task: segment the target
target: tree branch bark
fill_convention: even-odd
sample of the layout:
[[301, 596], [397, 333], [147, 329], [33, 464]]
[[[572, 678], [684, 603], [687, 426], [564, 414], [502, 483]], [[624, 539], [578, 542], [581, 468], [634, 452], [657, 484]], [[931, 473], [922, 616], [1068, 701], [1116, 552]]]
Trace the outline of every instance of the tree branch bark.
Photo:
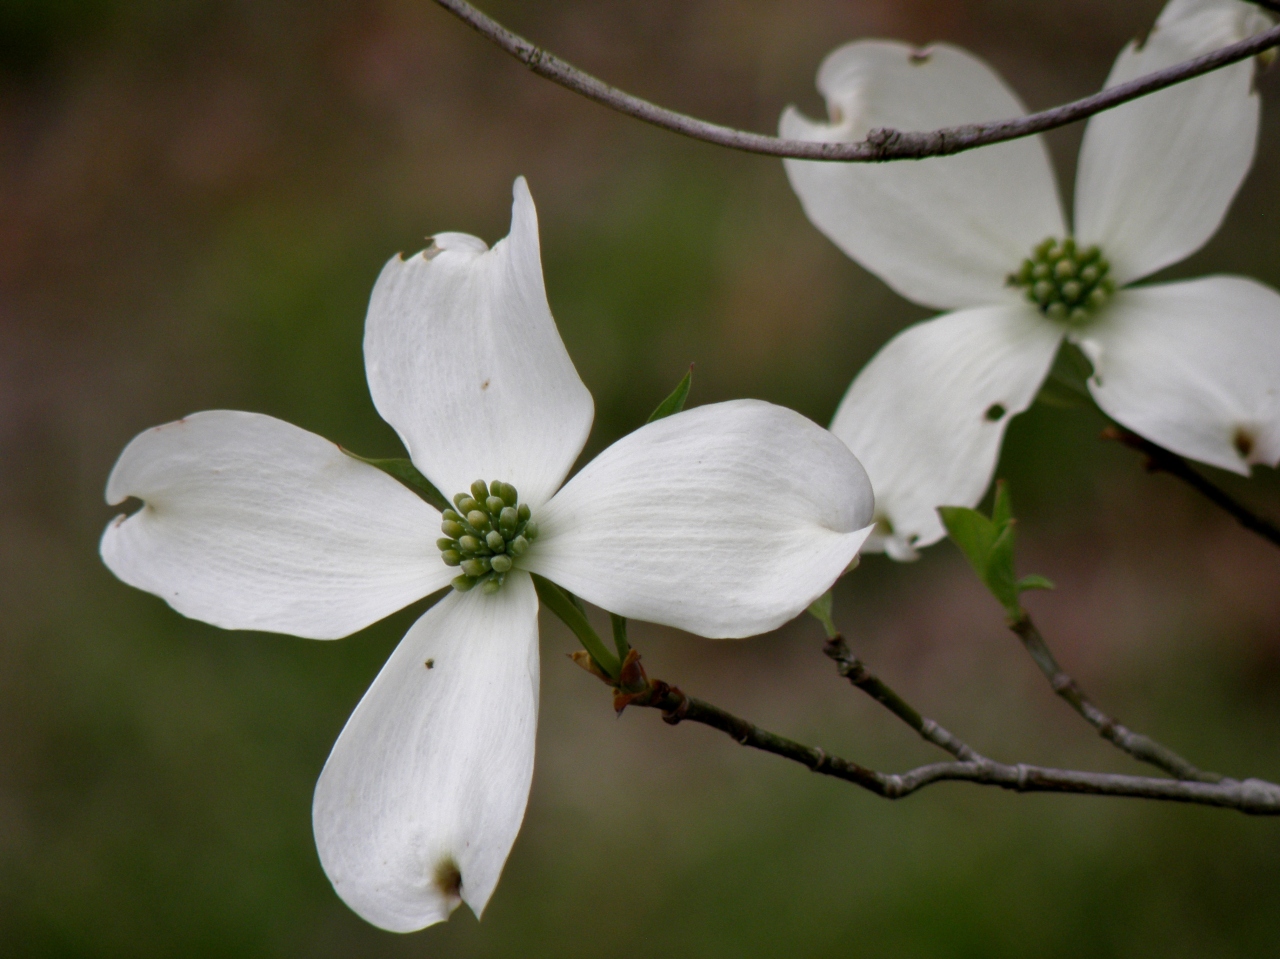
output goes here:
[[541, 76], [614, 110], [653, 125], [701, 141], [756, 154], [823, 161], [880, 162], [951, 155], [990, 144], [1016, 139], [1070, 124], [1119, 105], [1280, 46], [1280, 26], [1199, 57], [1107, 89], [1086, 98], [1026, 116], [923, 132], [905, 132], [887, 128], [872, 129], [863, 141], [828, 143], [788, 140], [714, 124], [657, 105], [612, 86], [583, 71], [511, 31], [463, 0], [434, 1]]
[[1105, 428], [1101, 434], [1104, 439], [1116, 441], [1146, 456], [1146, 469], [1150, 472], [1164, 472], [1184, 482], [1236, 519], [1242, 526], [1280, 547], [1280, 526], [1253, 511], [1197, 471], [1182, 457], [1122, 427]]
[[850, 660], [849, 678], [909, 724], [926, 740], [957, 756], [955, 761], [927, 764], [900, 774], [880, 772], [761, 728], [717, 706], [687, 695], [679, 688], [647, 676], [634, 649], [629, 652], [618, 679], [610, 679], [584, 652], [573, 655], [576, 663], [614, 689], [614, 709], [620, 713], [629, 705], [658, 709], [666, 723], [696, 722], [718, 730], [744, 745], [796, 762], [813, 771], [857, 785], [883, 798], [900, 799], [936, 782], [959, 781], [995, 786], [1017, 792], [1051, 792], [1141, 798], [1216, 806], [1257, 815], [1280, 815], [1280, 785], [1256, 779], [1204, 782], [1068, 770], [1025, 764], [1008, 765], [986, 758], [913, 708], [854, 659], [839, 636], [828, 643], [828, 654], [839, 663]]
[[[852, 783], [886, 799], [900, 799], [937, 782], [954, 781], [994, 786], [1016, 792], [1045, 792], [1138, 798], [1216, 806], [1255, 815], [1280, 815], [1280, 786], [1257, 779], [1237, 780], [1224, 778], [1214, 783], [1069, 770], [1025, 764], [1008, 765], [986, 758], [963, 744], [943, 747], [965, 749], [969, 759], [923, 765], [900, 774], [879, 772], [771, 732], [663, 682], [644, 678], [642, 690], [620, 694], [621, 706], [636, 705], [660, 710], [665, 723], [695, 722], [720, 730], [744, 745], [800, 763], [812, 771]], [[941, 728], [921, 716], [921, 735], [936, 743], [924, 730]]]
[[1208, 782], [1220, 782], [1224, 778], [1216, 773], [1202, 771], [1172, 750], [1144, 735], [1133, 732], [1095, 705], [1071, 676], [1062, 670], [1030, 616], [1024, 610], [1020, 618], [1009, 622], [1009, 627], [1020, 639], [1050, 684], [1051, 688], [1106, 739], [1134, 758], [1162, 769], [1181, 780]]

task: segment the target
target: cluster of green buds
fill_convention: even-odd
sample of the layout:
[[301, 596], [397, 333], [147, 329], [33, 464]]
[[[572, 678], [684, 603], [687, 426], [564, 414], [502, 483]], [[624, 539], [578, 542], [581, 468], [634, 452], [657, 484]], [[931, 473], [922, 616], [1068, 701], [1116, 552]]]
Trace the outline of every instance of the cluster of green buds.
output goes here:
[[486, 594], [500, 589], [515, 560], [525, 552], [539, 532], [528, 505], [519, 503], [517, 489], [510, 484], [495, 480], [490, 485], [478, 479], [472, 484], [470, 493], [459, 493], [454, 498], [456, 510], [448, 509], [443, 512], [442, 531], [446, 536], [436, 541], [446, 565], [460, 568], [461, 574], [452, 581], [453, 588], [464, 592], [479, 585]]
[[1007, 278], [1009, 285], [1025, 289], [1027, 299], [1038, 307], [1045, 316], [1056, 321], [1082, 324], [1107, 302], [1115, 290], [1115, 281], [1108, 276], [1110, 265], [1096, 245], [1078, 250], [1074, 239], [1069, 237], [1059, 241], [1049, 237], [1035, 247], [1031, 257], [1023, 261], [1018, 271]]

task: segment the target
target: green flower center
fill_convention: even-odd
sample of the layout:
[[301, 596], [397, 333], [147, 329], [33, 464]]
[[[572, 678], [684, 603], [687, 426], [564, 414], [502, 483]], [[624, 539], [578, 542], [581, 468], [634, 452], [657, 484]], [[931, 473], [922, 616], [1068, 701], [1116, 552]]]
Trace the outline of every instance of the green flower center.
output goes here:
[[1059, 240], [1047, 238], [1035, 247], [1030, 258], [1024, 260], [1018, 271], [1007, 276], [1008, 285], [1023, 288], [1027, 299], [1051, 320], [1079, 325], [1088, 321], [1108, 301], [1115, 290], [1114, 280], [1109, 276], [1110, 265], [1096, 245], [1079, 250], [1072, 237]]
[[445, 536], [437, 541], [445, 565], [460, 568], [460, 574], [451, 583], [461, 593], [480, 586], [485, 593], [493, 593], [500, 589], [515, 560], [525, 552], [539, 533], [528, 505], [519, 503], [517, 489], [499, 480], [488, 485], [478, 479], [472, 484], [470, 493], [460, 493], [453, 497], [457, 510], [448, 509], [443, 512], [441, 529]]

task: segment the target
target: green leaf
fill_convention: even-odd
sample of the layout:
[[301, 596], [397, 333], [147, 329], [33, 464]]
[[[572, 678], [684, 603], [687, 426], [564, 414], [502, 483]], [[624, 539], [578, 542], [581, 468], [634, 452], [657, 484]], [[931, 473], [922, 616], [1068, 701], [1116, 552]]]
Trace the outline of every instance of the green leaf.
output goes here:
[[838, 636], [839, 632], [834, 623], [832, 614], [833, 602], [832, 591], [828, 590], [808, 607], [808, 612], [821, 623], [829, 639]]
[[938, 510], [951, 538], [962, 551], [985, 585], [1014, 619], [1023, 614], [1018, 595], [1024, 591], [1034, 589], [1053, 589], [1053, 584], [1042, 576], [1030, 575], [1020, 580], [1016, 578], [1014, 564], [1016, 522], [1007, 485], [1000, 480], [997, 484], [991, 519], [974, 510], [962, 507], [942, 507]]
[[1051, 590], [1056, 588], [1055, 583], [1044, 577], [1036, 574], [1032, 574], [1022, 578], [1017, 582], [1016, 587], [1019, 592], [1031, 590]]
[[1002, 528], [1013, 521], [1012, 505], [1007, 483], [1003, 480], [996, 480], [995, 494], [991, 519], [992, 523], [997, 527], [997, 535]]
[[975, 571], [984, 581], [990, 551], [997, 535], [995, 524], [973, 508], [953, 507], [939, 507], [938, 511], [950, 537], [961, 550]]
[[414, 465], [411, 460], [404, 458], [367, 458], [341, 447], [346, 455], [382, 470], [416, 493], [425, 501], [440, 511], [451, 508], [449, 501]]
[[683, 409], [691, 387], [693, 368], [692, 363], [688, 371], [671, 394], [662, 401], [649, 417], [646, 424], [679, 412]]
[[983, 578], [988, 588], [1011, 615], [1016, 615], [1020, 610], [1014, 570], [1014, 523], [1009, 519], [1000, 529], [988, 553], [986, 569]]

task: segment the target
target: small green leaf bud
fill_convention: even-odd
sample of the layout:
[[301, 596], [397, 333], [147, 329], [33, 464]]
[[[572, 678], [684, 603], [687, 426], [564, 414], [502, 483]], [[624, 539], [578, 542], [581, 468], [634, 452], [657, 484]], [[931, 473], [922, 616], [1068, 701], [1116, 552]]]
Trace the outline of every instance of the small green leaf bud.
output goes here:
[[1055, 291], [1054, 285], [1045, 279], [1035, 284], [1031, 292], [1034, 299], [1042, 305], [1047, 304], [1053, 295]]
[[501, 588], [501, 583], [495, 579], [487, 579], [482, 586], [482, 592], [485, 594], [492, 594], [497, 592]]
[[1048, 305], [1045, 310], [1046, 315], [1051, 319], [1060, 321], [1065, 319], [1068, 311], [1066, 305], [1059, 301], [1057, 301]]
[[1048, 264], [1042, 262], [1037, 264], [1032, 268], [1031, 280], [1047, 280], [1051, 276], [1053, 268]]
[[473, 588], [476, 582], [475, 580], [465, 575], [456, 576], [452, 581], [452, 585], [458, 592], [465, 592]]
[[473, 557], [462, 561], [460, 567], [467, 576], [478, 577], [489, 571], [490, 567], [489, 559], [483, 557]]
[[504, 535], [509, 535], [513, 534], [519, 522], [517, 510], [511, 506], [506, 506], [501, 511], [499, 518], [499, 527]]
[[472, 496], [476, 501], [482, 503], [488, 497], [489, 493], [487, 486], [483, 480], [476, 480], [471, 484], [470, 488]]
[[512, 556], [519, 557], [529, 548], [529, 541], [522, 535], [514, 538], [507, 546], [507, 552]]
[[445, 565], [452, 567], [458, 567], [462, 560], [462, 555], [456, 550], [451, 549], [442, 551], [442, 559]]
[[518, 517], [521, 522], [526, 521], [530, 519], [531, 515], [531, 510], [527, 503], [521, 503], [518, 508]]
[[507, 506], [514, 507], [518, 504], [518, 491], [514, 486], [508, 483], [504, 483], [502, 490], [499, 494]]
[[437, 540], [436, 547], [442, 551], [455, 548], [457, 544], [453, 538], [442, 538]]
[[485, 506], [492, 517], [500, 514], [505, 507], [505, 503], [500, 496], [490, 495], [485, 502]]
[[1089, 319], [1090, 313], [1086, 308], [1077, 306], [1070, 311], [1069, 318], [1070, 323], [1078, 325], [1082, 324]]
[[1061, 286], [1061, 293], [1064, 300], [1069, 303], [1075, 303], [1081, 296], [1083, 288], [1079, 282], [1074, 280], [1069, 280]]
[[1092, 309], [1096, 310], [1105, 305], [1108, 299], [1108, 295], [1106, 291], [1099, 286], [1091, 291], [1086, 300], [1088, 306]]
[[465, 531], [463, 527], [460, 523], [451, 520], [447, 520], [441, 524], [441, 531], [453, 541], [464, 535]]
[[533, 520], [529, 520], [526, 524], [523, 533], [524, 537], [530, 541], [536, 539], [538, 532], [538, 526]]
[[488, 514], [478, 509], [473, 509], [467, 513], [467, 522], [477, 530], [482, 531], [487, 529], [490, 526]]
[[446, 509], [442, 514], [442, 519], [448, 521], [459, 522], [462, 518], [460, 514], [451, 509]]
[[491, 550], [498, 552], [502, 550], [505, 544], [505, 540], [501, 532], [494, 530], [490, 530], [485, 539], [486, 543]]
[[1063, 258], [1057, 262], [1054, 268], [1054, 274], [1057, 279], [1064, 280], [1074, 276], [1076, 272], [1076, 266], [1073, 260], [1069, 258]]
[[1086, 284], [1094, 284], [1098, 279], [1100, 274], [1096, 266], [1092, 265], [1086, 265], [1080, 272], [1079, 277], [1082, 282]]
[[455, 495], [453, 501], [461, 515], [465, 516], [465, 514], [474, 508], [474, 501], [467, 493], [460, 493]]
[[491, 561], [491, 566], [494, 571], [500, 573], [504, 573], [510, 570], [512, 566], [512, 559], [506, 555], [497, 555]]
[[481, 541], [474, 536], [464, 535], [457, 541], [462, 552], [468, 554], [475, 554], [481, 549]]

